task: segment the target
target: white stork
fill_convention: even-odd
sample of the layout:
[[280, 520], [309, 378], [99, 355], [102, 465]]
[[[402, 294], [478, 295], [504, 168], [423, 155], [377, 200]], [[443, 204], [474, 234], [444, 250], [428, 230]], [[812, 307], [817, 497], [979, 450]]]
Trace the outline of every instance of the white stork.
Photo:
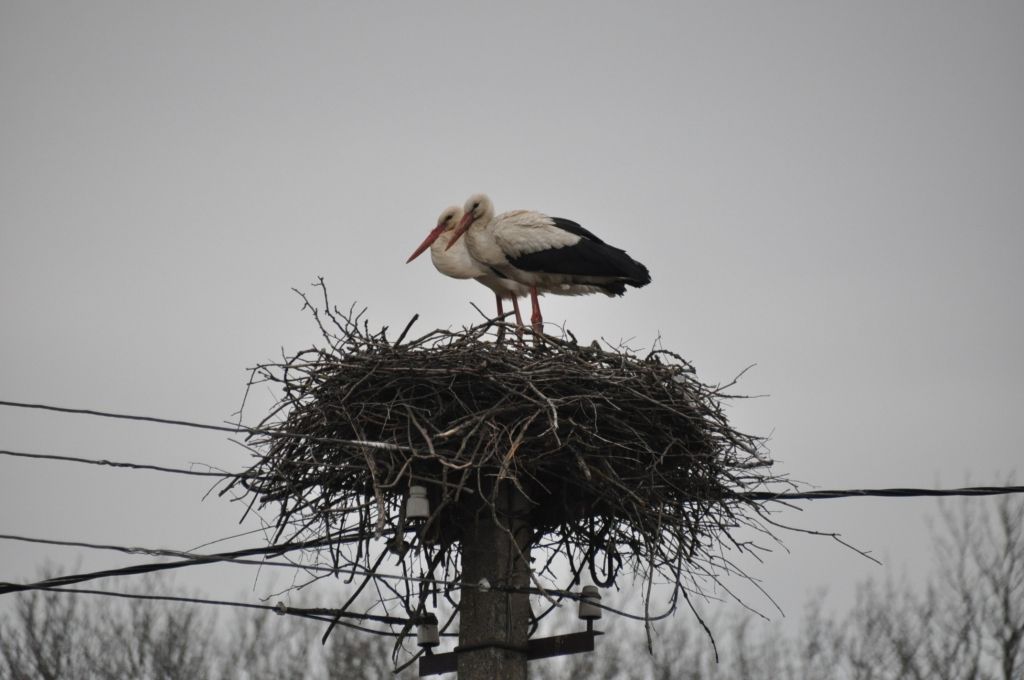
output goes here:
[[620, 249], [609, 245], [577, 223], [563, 218], [551, 217], [538, 212], [518, 210], [495, 215], [492, 201], [485, 194], [475, 194], [466, 201], [463, 216], [454, 232], [449, 236], [447, 248], [452, 250], [462, 235], [466, 234], [466, 248], [471, 257], [489, 269], [528, 287], [532, 303], [532, 324], [535, 332], [541, 333], [543, 323], [537, 293], [547, 291], [560, 294], [604, 293], [609, 296], [622, 296], [627, 286], [641, 287], [651, 282], [647, 268]]
[[489, 269], [470, 256], [463, 240], [456, 245], [449, 238], [463, 217], [463, 210], [455, 205], [444, 210], [439, 217], [436, 226], [408, 259], [408, 264], [429, 247], [432, 261], [436, 269], [444, 275], [458, 279], [474, 279], [487, 287], [495, 293], [498, 317], [504, 318], [503, 298], [511, 299], [518, 328], [522, 328], [523, 324], [517, 298], [529, 295], [529, 287], [504, 277]]

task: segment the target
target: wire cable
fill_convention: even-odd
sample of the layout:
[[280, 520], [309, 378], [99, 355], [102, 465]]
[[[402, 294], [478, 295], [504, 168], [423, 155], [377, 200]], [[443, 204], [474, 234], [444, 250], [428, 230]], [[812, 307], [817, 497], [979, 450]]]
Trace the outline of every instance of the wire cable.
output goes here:
[[[102, 578], [140, 574], [198, 565], [232, 561], [233, 559], [259, 555], [275, 556], [302, 549], [323, 547], [341, 542], [360, 541], [358, 534], [353, 536], [337, 535], [333, 537], [308, 541], [295, 542], [207, 555], [198, 555], [182, 560], [171, 562], [151, 563], [85, 573], [59, 576], [28, 584], [0, 582], [0, 595], [43, 588], [66, 586]], [[6, 535], [2, 537], [11, 540], [27, 540], [31, 542], [48, 542], [44, 539], [31, 539]]]
[[[789, 492], [737, 492], [733, 497], [747, 500], [812, 500], [857, 497], [903, 497], [980, 496], [1024, 493], [1024, 486], [986, 486], [954, 489], [895, 488], [822, 490]], [[247, 427], [240, 425], [217, 425], [151, 416], [144, 416], [94, 410], [0, 400], [0, 406], [44, 410], [56, 412], [149, 422], [225, 432], [236, 434], [254, 434], [301, 438], [306, 440], [353, 445], [389, 450], [414, 451], [410, 447], [387, 442], [310, 437], [304, 434]], [[19, 455], [32, 458], [44, 458], [174, 472], [182, 472], [176, 469], [104, 461], [38, 454], [26, 454], [18, 452], [0, 451], [3, 455]], [[184, 473], [208, 476], [226, 476], [216, 473], [203, 473], [196, 471], [188, 471]]]
[[[119, 598], [152, 601], [161, 601], [222, 606], [270, 611], [280, 615], [290, 615], [325, 622], [333, 622], [335, 617], [404, 626], [416, 621], [390, 616], [357, 613], [336, 609], [290, 607], [281, 602], [275, 605], [271, 605], [178, 596], [126, 593], [92, 589], [81, 589], [54, 587], [41, 587], [32, 589], [45, 592], [96, 595]], [[370, 629], [343, 621], [338, 621], [339, 624], [366, 632], [383, 635], [397, 635], [393, 632]]]
[[50, 411], [63, 413], [95, 416], [109, 418], [141, 421], [234, 433], [242, 433], [252, 431], [242, 426], [214, 425], [176, 419], [171, 419], [159, 417], [134, 415], [87, 409], [64, 407], [50, 405], [0, 400], [0, 406]]
[[239, 425], [217, 425], [151, 416], [135, 415], [78, 408], [0, 400], [0, 406], [50, 411], [54, 412], [155, 423], [238, 434], [268, 435], [278, 437], [292, 437], [309, 441], [360, 446], [393, 451], [414, 451], [411, 447], [391, 443], [365, 440], [353, 440], [311, 436], [306, 434], [256, 428]]
[[[1024, 486], [984, 486], [946, 489], [900, 488], [852, 489], [837, 489], [788, 492], [736, 492], [733, 497], [745, 500], [814, 500], [865, 497], [875, 497], [892, 498], [1002, 495], [1024, 493]], [[49, 460], [61, 462], [71, 462], [109, 467], [152, 471], [193, 476], [229, 478], [264, 479], [247, 473], [201, 471], [119, 461], [52, 454], [40, 454], [0, 449], [0, 455], [40, 460]]]
[[[305, 565], [293, 562], [277, 562], [264, 559], [247, 559], [243, 557], [233, 557], [231, 552], [214, 555], [168, 549], [106, 544], [96, 544], [78, 541], [70, 541], [4, 534], [0, 534], [0, 540], [5, 540], [57, 546], [121, 552], [127, 554], [182, 558], [198, 564], [208, 564], [215, 561], [249, 566], [294, 568], [306, 571], [337, 574], [344, 573], [354, 573], [359, 576], [370, 576], [383, 579], [426, 584], [454, 589], [465, 587], [460, 583], [423, 577], [413, 577], [396, 574], [373, 572], [355, 564], [348, 564], [339, 568], [317, 565]], [[268, 552], [280, 552], [275, 545], [262, 548], [235, 551], [239, 553], [259, 550]], [[189, 563], [180, 566], [191, 566]], [[305, 547], [321, 547], [309, 545]]]
[[63, 462], [71, 462], [118, 468], [145, 470], [185, 475], [223, 478], [241, 476], [235, 473], [225, 472], [201, 471], [144, 464], [78, 457], [53, 454], [40, 454], [0, 449], [0, 455], [38, 460], [49, 460]]
[[861, 497], [903, 498], [920, 497], [982, 496], [1024, 493], [1024, 486], [984, 486], [946, 489], [904, 488], [818, 490], [794, 492], [745, 492], [734, 494], [738, 498], [749, 500], [812, 500]]

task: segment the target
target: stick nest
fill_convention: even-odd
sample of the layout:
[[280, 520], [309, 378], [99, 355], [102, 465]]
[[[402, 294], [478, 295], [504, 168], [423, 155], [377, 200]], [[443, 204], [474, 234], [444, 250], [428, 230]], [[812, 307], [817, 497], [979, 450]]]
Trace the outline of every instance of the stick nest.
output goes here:
[[[492, 512], [500, 483], [515, 485], [529, 500], [534, 576], [568, 588], [587, 570], [598, 585], [611, 585], [622, 573], [673, 585], [671, 602], [724, 573], [737, 571], [722, 548], [752, 549], [735, 535], [743, 526], [764, 530], [762, 503], [743, 496], [777, 481], [760, 438], [737, 431], [724, 414], [728, 387], [700, 383], [692, 366], [677, 354], [660, 348], [644, 353], [548, 337], [539, 345], [519, 343], [510, 331], [504, 342], [495, 342], [496, 322], [456, 331], [436, 330], [413, 340], [389, 340], [386, 328], [373, 333], [361, 316], [330, 309], [325, 296], [323, 312], [309, 304], [327, 344], [255, 368], [252, 383], [268, 382], [280, 388], [281, 399], [248, 442], [258, 459], [248, 472], [235, 480], [264, 512], [271, 509], [278, 540], [327, 539], [317, 551], [318, 563], [370, 580], [379, 575], [386, 544], [404, 576], [433, 578], [450, 592], [460, 581], [460, 538], [480, 512]], [[423, 610], [424, 587], [400, 580], [382, 582], [410, 615]], [[405, 518], [405, 498], [413, 485], [427, 487], [432, 515], [428, 521], [411, 522]], [[553, 567], [563, 557], [570, 569]]]

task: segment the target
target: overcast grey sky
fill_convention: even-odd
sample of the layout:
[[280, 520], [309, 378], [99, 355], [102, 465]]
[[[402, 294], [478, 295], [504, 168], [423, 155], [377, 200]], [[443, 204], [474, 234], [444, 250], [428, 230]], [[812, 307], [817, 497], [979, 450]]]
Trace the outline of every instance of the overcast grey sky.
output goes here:
[[[484, 190], [500, 210], [531, 208], [574, 219], [649, 266], [654, 283], [621, 299], [547, 299], [544, 319], [565, 324], [578, 336], [649, 346], [656, 338], [693, 361], [704, 381], [726, 381], [751, 363], [739, 390], [771, 396], [742, 403], [730, 412], [739, 428], [768, 435], [781, 472], [825, 488], [1002, 482], [1020, 463], [1024, 266], [1024, 4], [1018, 2], [696, 3], [551, 3], [5, 2], [0, 12], [0, 398], [218, 422], [230, 418], [240, 403], [249, 365], [314, 343], [316, 332], [293, 292], [323, 275], [337, 305], [366, 304], [372, 322], [400, 325], [420, 312], [419, 330], [475, 322], [470, 300], [489, 310], [493, 300], [483, 286], [442, 278], [425, 259], [403, 264], [442, 208]], [[186, 548], [235, 532], [242, 508], [204, 494], [201, 482], [0, 458], [0, 533]], [[787, 611], [796, 614], [809, 591], [825, 586], [842, 603], [862, 577], [927, 569], [929, 500], [818, 502], [782, 519], [843, 536], [887, 561], [883, 570], [828, 542], [791, 539], [792, 553], [779, 552], [754, 572]], [[246, 453], [218, 435], [0, 408], [0, 448], [178, 465], [195, 461], [237, 469]], [[124, 563], [124, 558], [35, 549], [3, 542], [0, 580], [28, 580], [45, 558], [87, 567]], [[226, 597], [251, 584], [251, 572], [225, 571], [213, 591]]]

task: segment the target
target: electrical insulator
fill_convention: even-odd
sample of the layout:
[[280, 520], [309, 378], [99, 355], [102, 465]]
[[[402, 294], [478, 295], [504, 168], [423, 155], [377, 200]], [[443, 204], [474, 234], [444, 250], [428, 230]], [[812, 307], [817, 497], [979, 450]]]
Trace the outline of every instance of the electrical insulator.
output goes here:
[[431, 613], [423, 616], [417, 628], [417, 644], [421, 647], [427, 649], [438, 646], [439, 642], [438, 624], [437, 617]]
[[412, 486], [409, 491], [409, 495], [406, 502], [406, 519], [427, 519], [430, 515], [429, 504], [426, 487], [421, 486]]
[[602, 598], [597, 587], [592, 585], [582, 587], [581, 598], [579, 601], [578, 619], [590, 621], [602, 618], [602, 611], [599, 605]]

